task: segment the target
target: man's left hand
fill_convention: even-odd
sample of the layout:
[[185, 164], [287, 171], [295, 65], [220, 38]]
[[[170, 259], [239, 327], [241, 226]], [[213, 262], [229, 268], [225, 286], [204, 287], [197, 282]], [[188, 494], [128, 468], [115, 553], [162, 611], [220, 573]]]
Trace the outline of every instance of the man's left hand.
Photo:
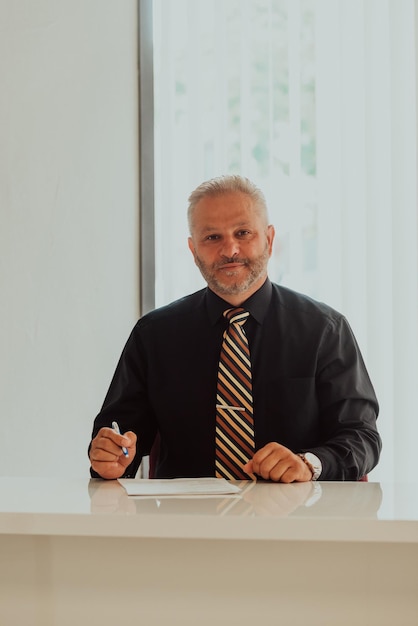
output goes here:
[[277, 482], [289, 483], [294, 482], [306, 482], [312, 480], [312, 473], [307, 464], [296, 454], [284, 446], [276, 442], [270, 442], [255, 453], [253, 459], [243, 466], [243, 470], [248, 473], [253, 473], [266, 480]]

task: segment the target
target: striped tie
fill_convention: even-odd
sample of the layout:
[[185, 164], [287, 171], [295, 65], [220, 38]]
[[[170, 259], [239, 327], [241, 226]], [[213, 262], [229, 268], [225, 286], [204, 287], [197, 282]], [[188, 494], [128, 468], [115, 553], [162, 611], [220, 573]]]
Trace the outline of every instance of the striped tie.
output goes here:
[[254, 475], [245, 473], [242, 469], [243, 465], [254, 456], [254, 431], [251, 366], [248, 342], [243, 326], [250, 313], [241, 308], [234, 308], [224, 311], [224, 316], [229, 320], [229, 324], [223, 335], [218, 374], [216, 416], [216, 476], [228, 479], [255, 479]]

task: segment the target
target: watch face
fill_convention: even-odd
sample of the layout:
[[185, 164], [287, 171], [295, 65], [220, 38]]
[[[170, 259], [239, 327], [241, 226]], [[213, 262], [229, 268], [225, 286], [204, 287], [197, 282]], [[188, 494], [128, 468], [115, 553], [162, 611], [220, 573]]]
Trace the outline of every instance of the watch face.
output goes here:
[[315, 455], [312, 453], [308, 452], [304, 454], [304, 456], [307, 462], [313, 467], [314, 471], [313, 479], [316, 480], [320, 475], [322, 471], [322, 465], [320, 459]]

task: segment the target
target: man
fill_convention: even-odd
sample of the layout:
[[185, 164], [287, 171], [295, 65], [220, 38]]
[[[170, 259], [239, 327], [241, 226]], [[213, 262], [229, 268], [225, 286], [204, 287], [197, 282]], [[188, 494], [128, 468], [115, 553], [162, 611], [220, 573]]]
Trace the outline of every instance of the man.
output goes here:
[[[381, 441], [376, 428], [378, 404], [354, 336], [345, 318], [328, 306], [270, 282], [266, 273], [275, 233], [268, 221], [265, 199], [261, 191], [247, 179], [236, 176], [225, 176], [203, 183], [190, 195], [188, 214], [190, 233], [188, 242], [195, 261], [207, 283], [207, 288], [145, 315], [135, 326], [124, 349], [102, 408], [95, 421], [89, 453], [92, 476], [110, 479], [135, 476], [142, 457], [149, 454], [158, 433], [159, 454], [155, 470], [156, 478], [215, 476], [215, 453], [218, 367], [223, 335], [228, 323], [223, 314], [225, 310], [237, 307], [250, 313], [243, 327], [249, 346], [252, 376], [252, 405], [254, 428], [254, 453], [240, 467], [246, 475], [271, 481], [360, 480], [378, 463]], [[112, 420], [119, 423], [122, 435], [111, 428]], [[245, 410], [233, 405], [234, 413]]]

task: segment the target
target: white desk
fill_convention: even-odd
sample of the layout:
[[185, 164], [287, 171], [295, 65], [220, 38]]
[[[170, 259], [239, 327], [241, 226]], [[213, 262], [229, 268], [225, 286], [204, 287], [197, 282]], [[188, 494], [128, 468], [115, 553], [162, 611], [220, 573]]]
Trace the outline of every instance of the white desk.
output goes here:
[[314, 494], [312, 483], [287, 485], [259, 483], [236, 498], [129, 498], [118, 482], [72, 480], [0, 478], [0, 625], [5, 626], [68, 626], [132, 624], [199, 626], [273, 624], [289, 626], [418, 625], [418, 485], [382, 485], [375, 483], [319, 483]]

